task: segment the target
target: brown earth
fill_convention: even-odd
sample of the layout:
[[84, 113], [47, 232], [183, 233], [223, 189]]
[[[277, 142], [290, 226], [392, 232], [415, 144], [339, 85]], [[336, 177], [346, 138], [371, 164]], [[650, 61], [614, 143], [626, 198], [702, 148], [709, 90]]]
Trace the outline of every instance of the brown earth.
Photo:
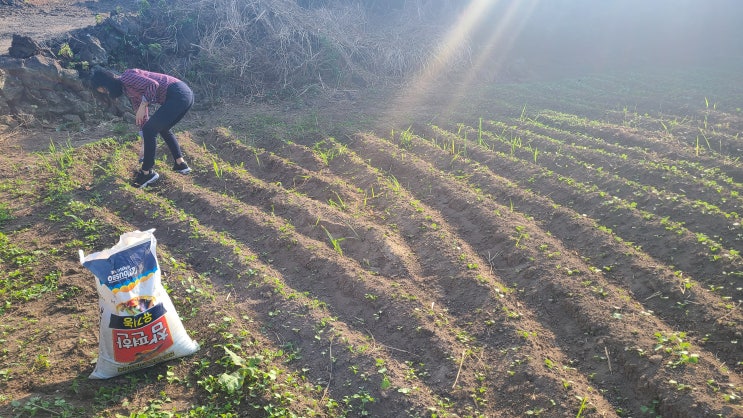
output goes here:
[[0, 54], [7, 54], [14, 34], [29, 36], [36, 40], [43, 41], [62, 35], [72, 30], [96, 24], [96, 15], [107, 15], [118, 7], [123, 11], [137, 10], [137, 1], [99, 0], [82, 1], [58, 0], [25, 0], [23, 1], [15, 1], [13, 6], [0, 4]]
[[[596, 74], [541, 82], [488, 86], [414, 84], [394, 92], [332, 92], [298, 107], [233, 104], [214, 110], [193, 110], [178, 128], [193, 173], [186, 177], [169, 172], [170, 160], [158, 160], [161, 182], [146, 191], [128, 187], [138, 148], [131, 132], [119, 132], [116, 119], [80, 132], [17, 129], [0, 135], [2, 232], [8, 237], [1, 258], [4, 290], [15, 280], [52, 288], [28, 299], [3, 293], [0, 363], [0, 416], [57, 416], [70, 404], [74, 416], [128, 416], [136, 411], [186, 413], [196, 405], [223, 406], [229, 397], [208, 392], [196, 382], [231, 368], [217, 365], [226, 345], [265, 360], [263, 367], [282, 371], [271, 389], [254, 397], [236, 408], [242, 416], [265, 416], [270, 406], [284, 406], [300, 416], [540, 416], [672, 417], [743, 416], [742, 300], [743, 296], [743, 229], [740, 224], [743, 184], [741, 95], [729, 86], [743, 86], [739, 69], [688, 69]], [[93, 276], [78, 264], [77, 250], [94, 251], [113, 245], [122, 231], [156, 228], [163, 274], [186, 327], [203, 347], [196, 355], [105, 381], [88, 381], [98, 348], [97, 303]]]

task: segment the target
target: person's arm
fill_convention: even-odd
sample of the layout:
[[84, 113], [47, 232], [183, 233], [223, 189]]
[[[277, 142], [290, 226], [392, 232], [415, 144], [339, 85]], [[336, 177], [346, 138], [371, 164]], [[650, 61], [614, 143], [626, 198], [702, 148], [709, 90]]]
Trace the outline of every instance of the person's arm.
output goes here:
[[147, 121], [148, 117], [148, 106], [149, 102], [147, 101], [145, 97], [142, 97], [140, 104], [136, 111], [135, 119], [137, 126], [141, 127]]
[[157, 81], [143, 75], [134, 70], [127, 70], [121, 75], [120, 79], [126, 88], [125, 90], [130, 99], [135, 115], [136, 124], [140, 127], [148, 120], [148, 106], [149, 102], [156, 100], [156, 92], [159, 85]]

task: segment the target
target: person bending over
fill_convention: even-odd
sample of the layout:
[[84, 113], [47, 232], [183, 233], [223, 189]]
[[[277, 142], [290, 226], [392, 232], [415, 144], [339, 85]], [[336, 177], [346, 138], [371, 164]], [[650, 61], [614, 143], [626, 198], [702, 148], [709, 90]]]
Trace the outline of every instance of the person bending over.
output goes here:
[[[95, 71], [91, 79], [92, 88], [115, 99], [124, 94], [129, 99], [136, 114], [135, 121], [141, 131], [144, 151], [140, 169], [133, 182], [134, 187], [142, 188], [158, 180], [159, 176], [154, 170], [156, 147], [156, 138], [159, 133], [170, 150], [175, 161], [173, 170], [184, 175], [192, 171], [183, 158], [180, 146], [172, 130], [173, 126], [179, 122], [193, 105], [194, 100], [193, 93], [186, 83], [173, 76], [134, 68], [125, 70], [121, 75], [105, 69]], [[152, 102], [161, 106], [150, 116], [148, 107]]]

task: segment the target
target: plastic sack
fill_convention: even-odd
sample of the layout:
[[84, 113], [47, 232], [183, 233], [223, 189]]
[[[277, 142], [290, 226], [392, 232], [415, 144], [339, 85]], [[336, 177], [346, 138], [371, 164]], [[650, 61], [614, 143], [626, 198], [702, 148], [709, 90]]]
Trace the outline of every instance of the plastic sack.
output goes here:
[[156, 240], [152, 229], [144, 232], [136, 231], [122, 234], [117, 245], [111, 248], [85, 256], [82, 250], [79, 251], [81, 264], [93, 273], [97, 279], [100, 311], [100, 326], [99, 353], [96, 366], [89, 378], [94, 379], [106, 379], [135, 370], [148, 367], [164, 361], [192, 354], [199, 349], [199, 345], [189, 337], [161, 281], [161, 274], [156, 253]]

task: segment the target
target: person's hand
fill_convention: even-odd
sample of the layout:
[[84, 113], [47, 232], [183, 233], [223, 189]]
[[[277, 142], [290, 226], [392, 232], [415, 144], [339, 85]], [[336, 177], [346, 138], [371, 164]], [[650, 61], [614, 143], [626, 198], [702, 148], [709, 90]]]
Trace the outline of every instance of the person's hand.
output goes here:
[[147, 120], [148, 116], [147, 107], [147, 103], [143, 101], [142, 103], [137, 110], [136, 114], [135, 119], [137, 126], [141, 127]]

